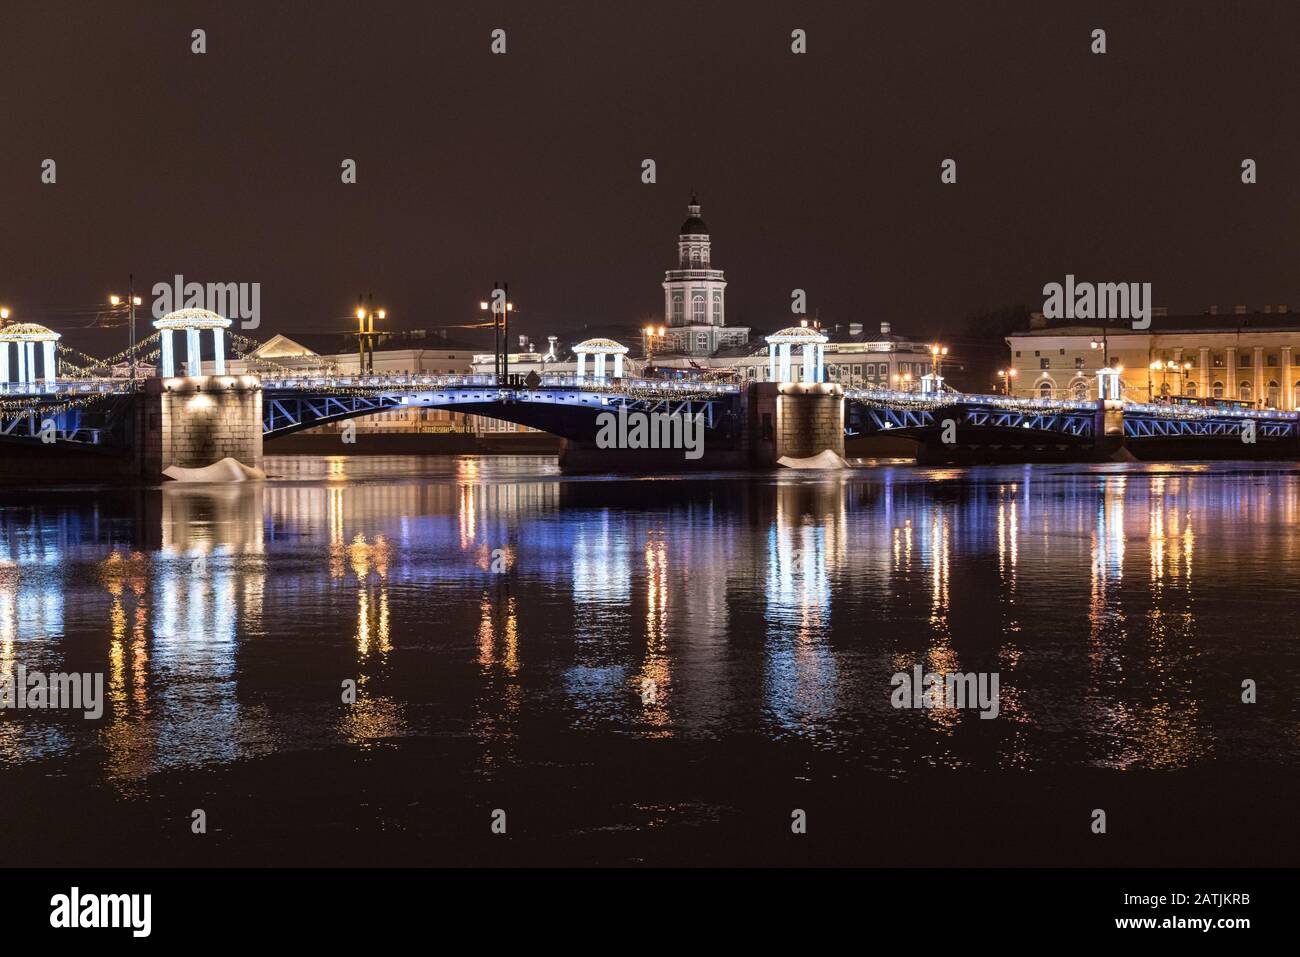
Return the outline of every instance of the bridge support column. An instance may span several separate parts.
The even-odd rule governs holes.
[[[142,380],[143,390],[137,395],[134,420],[134,448],[141,476],[157,480],[168,467],[201,468],[231,456],[246,465],[260,468],[263,460],[262,384],[256,376],[209,376],[167,380],[161,376]]]
[[[43,349],[44,374],[46,386],[52,389],[56,385],[57,372],[55,352],[55,343],[52,339],[42,342]]]
[[[10,378],[10,360],[9,355],[10,351],[8,342],[0,342],[0,386],[2,386],[7,390]]]
[[[825,383],[753,383],[749,387],[746,425],[753,464],[762,467],[773,467],[783,457],[810,458],[828,450],[842,457],[844,453],[844,390],[839,384]]]
[[[1133,461],[1134,457],[1125,447],[1124,414],[1122,401],[1118,399],[1110,399],[1097,401],[1097,410],[1094,416],[1093,441],[1095,458],[1100,461]]]
[[[196,328],[185,329],[187,341],[187,367],[186,374],[190,377],[198,377],[202,375],[200,330]]]
[[[160,333],[160,375],[164,377],[175,377],[175,372],[173,330],[164,328]]]

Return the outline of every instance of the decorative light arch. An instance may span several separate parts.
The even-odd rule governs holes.
[[[786,327],[765,338],[769,348],[769,378],[775,382],[792,382],[792,346],[801,345],[803,350],[803,372],[801,381],[808,383],[819,383],[825,381],[824,358],[824,346],[829,338],[816,329],[805,326]]]
[[[579,382],[584,381],[586,373],[586,357],[591,354],[594,358],[594,379],[602,383],[606,377],[606,362],[607,356],[613,355],[613,378],[623,378],[623,357],[629,352],[629,348],[609,338],[592,338],[579,343],[572,347],[577,359],[576,375]]]
[[[201,353],[201,331],[212,330],[215,353],[214,374],[225,375],[225,362],[223,332],[231,326],[231,321],[211,311],[193,308],[170,312],[152,324],[160,331],[161,349],[160,374],[165,377],[176,376],[173,340],[173,331],[182,330],[186,333],[187,355],[185,375],[193,377],[203,375]]]
[[[13,323],[0,328],[0,382],[7,391],[10,385],[10,344],[14,344],[17,357],[16,367],[17,379],[15,384],[22,391],[35,391],[38,387],[36,369],[36,344],[41,344],[45,384],[48,388],[54,386],[57,375],[57,364],[55,356],[55,346],[61,335],[41,325],[33,323]]]

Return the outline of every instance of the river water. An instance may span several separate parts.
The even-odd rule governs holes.
[[[850,470],[625,478],[564,477],[548,457],[284,457],[268,458],[266,484],[0,491],[0,677],[26,671],[103,674],[104,713],[97,721],[68,710],[0,710],[0,863],[1152,863],[1296,862],[1300,741],[1300,649],[1294,613],[1300,569],[1300,469],[1288,464],[1069,465],[940,469],[872,462]],[[970,708],[894,708],[891,677],[921,669],[998,675],[997,718]],[[1090,829],[1097,808],[1109,816],[1105,836]],[[1257,702],[1242,703],[1245,681],[1255,683]]]

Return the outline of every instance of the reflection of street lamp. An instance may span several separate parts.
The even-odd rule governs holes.
[[[1004,394],[1011,395],[1011,380],[1018,374],[1018,370],[1013,367],[1005,369],[1000,369],[997,374],[1002,381]]]

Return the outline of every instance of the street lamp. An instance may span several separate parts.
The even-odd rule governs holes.
[[[1005,369],[1000,369],[997,374],[1002,381],[1004,394],[1011,395],[1011,380],[1018,374],[1018,370],[1013,367]]]
[[[479,305],[481,312],[491,310],[493,314],[494,338],[494,372],[498,385],[503,384],[503,379],[508,381],[509,371],[508,353],[509,345],[509,330],[508,325],[509,315],[514,309],[514,303],[508,300],[508,283],[500,286],[494,282],[492,301],[480,301]],[[504,309],[495,294],[499,287],[502,291],[504,297]],[[503,354],[503,343],[505,350]]]
[[[373,373],[373,349],[375,337],[384,333],[377,333],[374,324],[376,319],[385,320],[388,316],[385,308],[373,309],[373,296],[370,296],[369,305],[359,300],[359,304],[354,313],[358,321],[358,374]]]
[[[129,276],[128,295],[124,298],[114,294],[109,297],[110,306],[115,310],[125,307],[128,313],[129,361],[129,375],[132,391],[136,386],[136,344],[135,311],[136,307],[142,305],[142,298],[133,294],[133,274]]]
[[[911,392],[912,374],[909,372],[900,375],[896,373],[891,377],[896,389],[906,392]]]
[[[653,353],[656,338],[663,340],[666,336],[666,328],[663,326],[656,327],[652,325],[646,325],[643,330],[647,368],[652,367]]]

